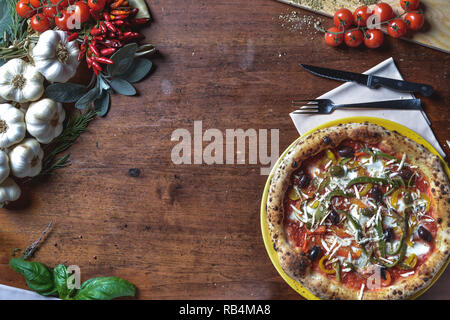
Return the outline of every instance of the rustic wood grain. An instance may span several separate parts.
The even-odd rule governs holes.
[[[436,95],[423,101],[438,139],[449,155],[449,149],[445,142],[449,138],[449,55],[410,43],[389,39],[381,50],[328,48],[317,34],[293,32],[281,26],[279,15],[291,12],[293,8],[274,1],[205,1],[155,0],[150,3],[154,22],[145,32],[147,40],[157,45],[161,53],[154,61],[157,66],[152,76],[137,85],[140,97],[113,96],[111,110],[107,117],[96,120],[70,151],[73,163],[50,180],[40,185],[27,186],[22,204],[0,210],[0,283],[25,288],[25,281],[8,267],[11,249],[26,247],[50,221],[54,221],[54,229],[34,258],[52,266],[60,263],[80,265],[83,279],[95,276],[114,275],[124,277],[137,285],[139,299],[301,299],[276,272],[265,250],[260,230],[259,205],[266,178],[261,176],[259,165],[173,165],[170,156],[174,143],[170,141],[171,132],[180,127],[193,132],[193,120],[203,120],[203,128],[280,129],[280,152],[299,136],[288,115],[292,98],[313,98],[338,86],[337,82],[317,78],[298,69],[298,63],[325,64],[332,68],[347,69],[362,72],[392,55],[407,80],[429,83],[436,88]],[[448,270],[442,278],[423,298],[450,298]],[[140,168],[142,173],[138,179],[128,176],[128,168]],[[298,9],[298,14],[311,14]]]
[[[403,39],[429,47],[444,51],[450,54],[450,20],[447,18],[450,14],[450,6],[447,0],[421,0],[421,4],[420,8],[423,12],[425,19],[424,27],[418,32],[412,32],[406,35]],[[336,0],[332,1],[326,0],[277,0],[298,7],[320,13],[326,16],[332,17],[337,10],[341,8],[347,8],[352,11],[361,6],[364,1],[354,0]],[[399,0],[384,0],[378,2],[384,2],[389,4],[397,14],[403,14],[404,10],[401,8]],[[374,5],[370,5],[369,8],[373,8]]]

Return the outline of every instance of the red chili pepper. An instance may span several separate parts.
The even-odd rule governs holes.
[[[107,39],[103,41],[100,41],[100,43],[108,47],[117,48],[122,47],[122,43],[120,41],[113,39]]]
[[[104,23],[105,22],[100,22],[99,27],[102,33],[106,33],[107,32],[107,28]]]
[[[104,22],[106,26],[110,31],[115,33],[117,30],[114,25],[110,22]]]
[[[109,13],[105,11],[104,13],[103,11],[103,17],[105,21],[110,21],[111,19],[110,15]]]
[[[88,65],[88,68],[91,68],[93,60],[91,57],[86,57],[86,61]]]
[[[130,22],[134,25],[140,25],[147,24],[150,20],[151,19],[144,18],[140,18],[138,19],[134,19]]]
[[[84,51],[80,51],[78,55],[78,61],[81,61],[83,58],[85,54],[85,53],[82,52]]]
[[[118,15],[113,17],[115,18],[113,19],[114,21],[119,20],[123,20],[128,18],[128,15]]]
[[[71,42],[75,40],[79,37],[79,34],[76,32],[73,33],[68,37],[67,42]]]
[[[92,61],[92,64],[93,68],[99,70],[97,71],[102,71],[102,68],[98,62],[94,61]]]
[[[103,36],[96,36],[92,38],[97,41],[101,41],[105,39],[106,38],[102,35]]]
[[[139,9],[137,8],[133,8],[135,9],[132,9],[129,13],[130,16],[135,15],[138,13]]]
[[[109,56],[113,54],[118,49],[114,48],[105,48],[100,50],[101,56]]]
[[[111,65],[115,63],[111,60],[107,58],[103,57],[96,57],[95,60],[100,63],[105,64],[111,64]]]
[[[116,20],[112,22],[113,24],[117,26],[121,26],[125,24],[126,23],[122,20]]]
[[[99,28],[93,27],[90,32],[90,34],[94,36],[101,35],[103,33]]]
[[[95,46],[95,45],[91,43],[89,46],[89,48],[92,52],[94,55],[99,56],[100,56],[100,52],[98,50]]]

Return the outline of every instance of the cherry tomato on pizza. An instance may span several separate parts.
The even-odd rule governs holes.
[[[97,11],[102,11],[104,9],[106,2],[106,0],[89,0],[88,3],[89,6],[92,10]]]
[[[394,38],[398,38],[402,37],[406,34],[407,30],[407,24],[404,20],[400,19],[393,19],[389,24],[387,28],[387,30],[390,36]]]
[[[401,0],[400,3],[401,7],[406,11],[410,11],[418,9],[420,2],[419,0]]]
[[[334,25],[339,28],[342,28],[347,29],[352,26],[353,22],[353,15],[351,11],[347,9],[343,8],[338,10],[337,10],[334,15]]]
[[[335,47],[339,45],[343,42],[343,38],[344,38],[343,34],[339,28],[337,27],[333,27],[328,29],[324,36],[326,44],[330,46]]]
[[[369,48],[373,49],[377,48],[381,46],[384,40],[384,36],[382,32],[378,29],[371,29],[367,30],[364,36],[364,44]]]
[[[355,29],[356,30],[348,31],[346,32],[344,36],[344,41],[347,46],[352,47],[357,47],[361,45],[361,44],[364,40],[364,36],[361,30]]]
[[[394,15],[392,7],[389,4],[381,2],[381,3],[376,4],[373,10],[374,14],[378,16],[379,17],[381,22],[384,22],[393,18]]]
[[[414,12],[408,12],[405,16],[404,18],[406,22],[408,30],[409,29],[415,31],[421,29],[424,23],[424,17],[422,14]]]
[[[30,25],[34,31],[41,33],[46,31],[49,30],[50,26],[50,22],[49,18],[44,15],[45,14],[38,13],[31,18]]]
[[[33,15],[35,11],[32,8],[29,0],[20,0],[16,5],[16,11],[19,16],[23,18],[29,18]]]
[[[358,26],[358,25],[364,27],[367,25],[367,19],[374,13],[366,6],[360,6],[355,10],[353,14],[354,24]]]

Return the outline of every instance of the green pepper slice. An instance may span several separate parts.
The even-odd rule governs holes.
[[[382,218],[380,215],[380,219],[377,219],[376,228],[377,235],[379,239],[378,240],[378,246],[380,254],[383,258],[386,256],[386,243],[384,239],[384,237],[382,225]]]

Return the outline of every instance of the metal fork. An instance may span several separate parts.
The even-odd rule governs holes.
[[[341,108],[349,108],[370,109],[374,108],[381,109],[401,109],[422,110],[421,105],[421,99],[411,99],[393,100],[374,102],[363,103],[349,104],[334,104],[332,100],[328,99],[316,99],[314,100],[293,100],[291,105],[297,108],[300,107],[300,108],[292,113],[297,114],[329,114],[336,109]]]

